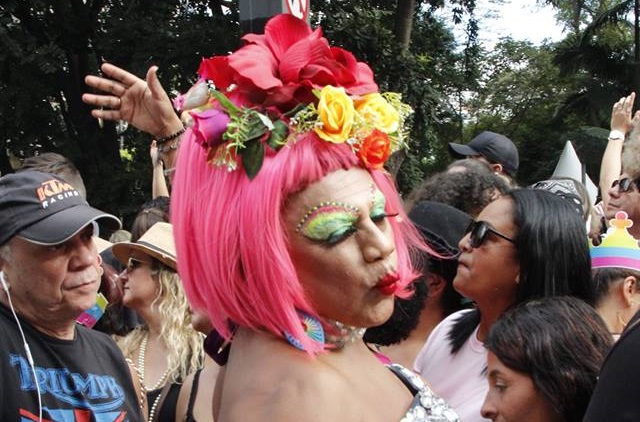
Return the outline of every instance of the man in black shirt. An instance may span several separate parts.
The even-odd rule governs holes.
[[[0,420],[99,421],[143,421],[142,415],[128,366],[116,345],[107,335],[76,325],[76,318],[95,303],[101,276],[100,259],[92,238],[97,222],[117,228],[121,225],[117,218],[90,207],[74,187],[53,175],[35,171],[25,171],[0,178],[0,337]]]

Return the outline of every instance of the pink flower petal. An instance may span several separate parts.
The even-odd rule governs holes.
[[[198,143],[204,146],[213,147],[224,142],[222,135],[226,130],[230,120],[229,116],[222,111],[214,108],[209,108],[199,112],[192,112],[191,115],[194,121],[192,129]]]

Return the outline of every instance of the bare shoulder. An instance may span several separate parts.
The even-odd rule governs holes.
[[[345,409],[348,387],[344,380],[328,367],[316,359],[292,349],[290,353],[275,353],[261,360],[259,364],[246,363],[235,367],[231,361],[226,373],[218,420],[223,422],[281,421],[313,422],[331,420],[344,420],[337,411]]]

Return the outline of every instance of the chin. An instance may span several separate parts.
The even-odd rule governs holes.
[[[390,319],[393,313],[395,301],[395,296],[393,295],[388,297],[383,301],[374,309],[370,315],[366,324],[354,325],[362,327],[367,328],[380,326]]]
[[[615,214],[619,211],[621,211],[619,208],[613,207],[610,205],[606,208],[605,213],[605,217],[609,220],[615,218]]]

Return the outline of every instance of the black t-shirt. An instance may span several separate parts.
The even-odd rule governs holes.
[[[74,340],[63,340],[47,336],[22,319],[21,324],[32,354],[42,401],[43,419],[51,421],[123,421],[135,422],[143,420],[129,370],[121,352],[111,338],[104,334],[77,325]],[[16,323],[9,309],[0,303],[0,421],[36,421],[39,413],[38,394],[23,342]]]
[[[630,321],[627,329],[613,347],[609,353],[604,363],[584,418],[583,422],[623,422],[640,421],[640,403],[637,386],[640,375],[640,311]]]

